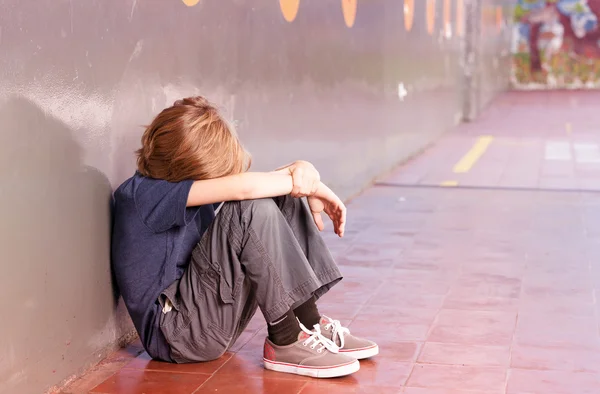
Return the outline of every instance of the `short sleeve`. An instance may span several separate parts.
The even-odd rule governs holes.
[[[193,183],[193,179],[175,183],[162,180],[141,177],[134,194],[135,204],[141,219],[147,227],[156,232],[161,232],[166,231],[174,227],[184,226],[193,220],[197,210],[186,208],[188,196]]]

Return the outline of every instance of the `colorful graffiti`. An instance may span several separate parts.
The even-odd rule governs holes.
[[[600,14],[600,0],[518,0],[514,13],[515,21],[513,39],[513,82],[518,87],[572,87],[576,88],[591,87],[600,87],[600,28],[598,18]]]

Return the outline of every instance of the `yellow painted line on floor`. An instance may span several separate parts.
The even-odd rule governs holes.
[[[476,163],[479,159],[485,152],[493,140],[493,136],[480,136],[472,147],[461,159],[454,167],[453,170],[454,173],[465,173],[469,171]]]
[[[453,180],[449,180],[441,183],[440,186],[445,187],[455,187],[459,185],[458,181]]]

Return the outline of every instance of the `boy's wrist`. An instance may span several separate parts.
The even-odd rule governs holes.
[[[323,182],[319,182],[319,184],[316,191],[313,195],[313,197],[322,198],[328,198],[332,192]]]

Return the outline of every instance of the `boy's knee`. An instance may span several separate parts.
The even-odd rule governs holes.
[[[251,213],[253,217],[259,216],[262,217],[271,217],[276,215],[280,215],[280,209],[276,203],[272,198],[262,198],[264,199],[247,200],[241,201],[242,212],[246,212]]]
[[[221,210],[229,213],[231,217],[239,217],[242,222],[249,220],[255,220],[269,222],[273,222],[286,217],[293,216],[295,211],[301,208],[303,203],[301,199],[295,198],[288,195],[279,197],[249,200],[226,202],[221,208]]]

